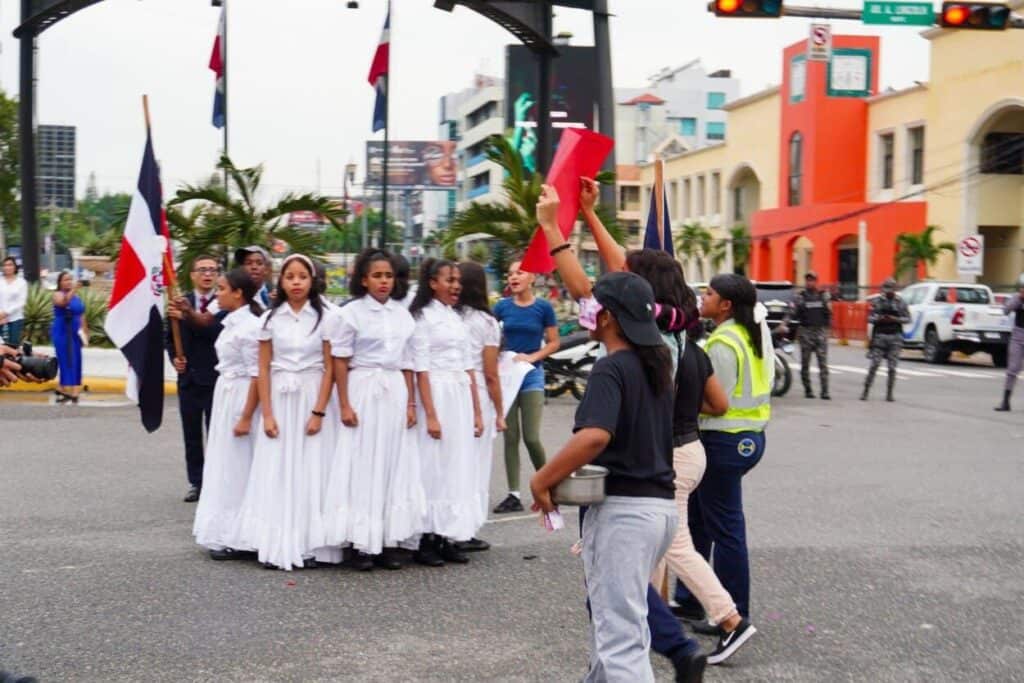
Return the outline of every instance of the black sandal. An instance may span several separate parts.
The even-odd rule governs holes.
[[[62,404],[72,400],[71,396],[62,392],[58,390],[55,390],[56,397],[55,402],[58,404]]]

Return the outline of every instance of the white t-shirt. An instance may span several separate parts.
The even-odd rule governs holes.
[[[324,368],[323,343],[325,339],[324,325],[329,313],[324,311],[324,318],[318,326],[317,313],[307,300],[299,311],[295,312],[289,304],[285,303],[261,315],[258,339],[262,341],[270,340],[273,347],[271,371],[300,372]]]
[[[26,280],[20,276],[15,276],[14,280],[10,283],[0,274],[0,312],[6,313],[8,322],[16,322],[24,319],[24,308],[27,302],[28,288]]]

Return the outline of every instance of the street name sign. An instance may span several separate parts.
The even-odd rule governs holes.
[[[864,24],[886,25],[903,25],[932,26],[935,22],[936,14],[932,2],[909,2],[885,0],[866,0],[862,13],[862,20]]]

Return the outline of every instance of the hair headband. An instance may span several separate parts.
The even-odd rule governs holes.
[[[297,254],[292,254],[286,257],[282,265],[282,272],[289,262],[293,260],[300,260],[306,264],[309,268],[311,273],[315,275],[316,271],[316,268],[311,259],[303,254],[295,253]]]

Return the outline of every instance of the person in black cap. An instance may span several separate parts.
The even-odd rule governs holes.
[[[894,401],[894,389],[896,378],[896,373],[903,344],[902,326],[911,320],[909,309],[904,301],[896,292],[896,281],[889,277],[882,285],[882,295],[872,302],[869,322],[873,327],[868,356],[871,361],[860,400],[866,401],[877,370],[883,358],[887,359],[887,393],[886,400],[890,402]]]
[[[265,309],[270,307],[271,299],[266,282],[271,270],[271,260],[268,252],[263,248],[257,245],[250,245],[236,250],[234,256],[235,265],[244,268],[250,275],[260,288],[257,294],[257,298]]]
[[[672,359],[655,322],[655,302],[651,286],[635,273],[620,272],[603,275],[592,288],[599,310],[581,321],[607,349],[607,355],[596,362],[576,414],[573,438],[530,480],[535,509],[547,513],[555,510],[550,490],[580,467],[592,462],[608,469],[605,501],[589,507],[583,521],[583,559],[592,617],[590,670],[584,680],[654,680],[649,657],[650,634],[647,622],[647,589],[650,576],[673,539],[679,516],[674,502]],[[696,652],[690,654],[687,680],[699,680],[707,660]]]
[[[801,351],[801,376],[806,398],[815,398],[810,377],[811,355],[816,356],[819,369],[821,389],[820,397],[824,400],[830,400],[829,389],[829,373],[827,361],[829,336],[831,321],[830,299],[828,293],[818,288],[818,275],[810,270],[805,276],[805,289],[797,293],[791,311],[785,315],[784,326],[788,327],[792,319],[798,324],[797,335]]]

